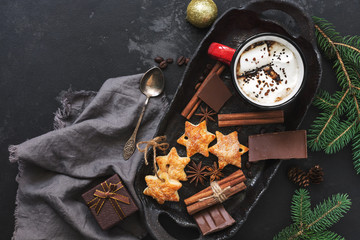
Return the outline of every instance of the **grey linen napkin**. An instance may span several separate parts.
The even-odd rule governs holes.
[[[57,111],[54,126],[58,129],[9,148],[11,162],[19,162],[19,173],[17,177],[18,189],[16,200],[14,239],[135,239],[144,237],[146,231],[139,213],[130,216],[119,226],[106,231],[101,230],[88,208],[82,200],[81,195],[97,184],[116,173],[121,177],[127,188],[134,198],[141,212],[142,207],[136,195],[133,185],[138,165],[143,159],[143,154],[137,151],[127,162],[122,157],[124,145],[134,129],[146,97],[139,90],[139,81],[142,74],[110,79],[105,82],[97,94],[93,92],[63,93],[62,98],[63,108]],[[163,94],[161,97],[151,99],[143,119],[138,135],[138,140],[147,140],[152,139],[158,124],[168,105],[166,98]]]

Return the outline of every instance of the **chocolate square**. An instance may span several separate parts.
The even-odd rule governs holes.
[[[133,199],[126,189],[121,180],[117,174],[115,174],[110,178],[98,185],[82,195],[82,197],[96,219],[98,223],[103,230],[109,229],[130,215],[136,212],[138,208],[135,204]]]
[[[209,80],[209,81],[202,83],[206,85],[200,87],[202,88],[197,96],[201,99],[208,105],[216,112],[218,112],[225,103],[232,95],[230,91],[224,83],[217,74],[213,74]]]
[[[290,159],[297,158],[295,159],[307,158],[307,149],[306,134],[306,130],[298,130],[296,131],[290,131],[269,133],[254,135],[248,137],[249,153],[249,162],[255,162],[260,160],[273,159]]]
[[[203,235],[205,235],[222,230],[234,224],[235,220],[231,217],[222,204],[218,204],[213,206],[199,212],[194,215],[193,216],[197,224]]]

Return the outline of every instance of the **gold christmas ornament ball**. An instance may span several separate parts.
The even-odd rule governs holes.
[[[217,7],[215,3],[211,0],[192,0],[189,4],[187,8],[187,14],[186,19],[193,25],[199,28],[204,28],[209,26],[213,23],[217,16]]]

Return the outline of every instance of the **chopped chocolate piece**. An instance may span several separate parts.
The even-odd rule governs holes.
[[[224,83],[217,74],[210,76],[212,78],[204,84],[205,84],[198,94],[198,97],[202,100],[208,105],[216,112],[218,112],[225,103],[232,95],[230,91]]]
[[[199,212],[197,214],[193,215],[196,222],[203,235],[205,235],[222,230],[234,224],[235,220],[231,217],[222,204],[218,204],[207,209]]]
[[[296,130],[298,131],[275,132],[249,136],[249,162],[255,162],[260,160],[273,159],[278,159],[307,158],[307,149],[306,134],[306,130]]]

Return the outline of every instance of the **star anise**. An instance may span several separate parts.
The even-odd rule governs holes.
[[[195,181],[195,185],[196,187],[199,181],[203,186],[204,184],[205,178],[204,174],[205,174],[206,167],[202,167],[202,161],[199,162],[199,164],[196,164],[193,160],[191,163],[192,166],[188,166],[188,167],[190,170],[185,171],[188,173],[187,177],[191,179],[190,182],[191,183]]]
[[[223,169],[219,169],[217,164],[216,163],[215,161],[213,167],[207,166],[206,165],[206,169],[208,172],[204,175],[206,176],[210,176],[210,181],[212,182],[216,180],[218,180],[224,176],[224,174],[220,171]]]
[[[200,122],[202,122],[204,119],[207,123],[208,121],[208,119],[215,122],[215,120],[212,116],[216,114],[215,112],[211,110],[209,111],[208,107],[205,108],[205,109],[202,107],[200,107],[201,111],[201,113],[194,114],[197,116],[201,116]]]

